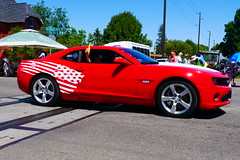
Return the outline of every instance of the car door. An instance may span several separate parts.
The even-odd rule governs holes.
[[[79,93],[79,100],[86,100],[93,99],[102,101],[107,100],[107,101],[111,100],[128,99],[132,99],[136,98],[137,84],[137,68],[133,65],[127,65],[117,64],[113,62],[109,62],[112,53],[116,57],[120,58],[118,54],[112,51],[108,50],[91,50],[90,57],[92,63],[79,63],[77,69],[77,70],[81,71],[85,78],[82,78],[82,82],[78,84],[77,92]],[[97,61],[97,57],[99,60]]]

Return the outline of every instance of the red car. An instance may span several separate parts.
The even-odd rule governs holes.
[[[186,117],[190,115],[197,109],[215,109],[230,103],[228,99],[231,97],[231,88],[229,85],[228,77],[220,72],[207,68],[189,65],[170,63],[158,63],[157,61],[135,50],[117,47],[97,46],[91,46],[90,51],[86,47],[76,47],[63,50],[38,60],[23,60],[18,69],[18,83],[19,87],[22,91],[32,95],[33,100],[40,105],[54,105],[60,100],[99,102],[118,103],[132,105],[157,106],[162,112],[168,116],[177,117]]]

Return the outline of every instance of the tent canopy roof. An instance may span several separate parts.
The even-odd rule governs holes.
[[[19,32],[0,39],[0,46],[15,47],[19,47],[40,48],[59,49],[66,49],[67,47],[39,33],[38,31],[30,29],[26,29]]]

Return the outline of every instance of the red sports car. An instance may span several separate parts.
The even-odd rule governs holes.
[[[55,105],[60,99],[64,100],[117,103],[132,105],[157,106],[162,112],[168,116],[177,117],[186,117],[193,113],[196,109],[215,109],[230,103],[228,99],[231,97],[231,89],[227,76],[215,70],[197,66],[171,63],[159,63],[155,60],[135,50],[117,47],[97,46],[91,46],[90,51],[87,46],[84,47],[76,47],[63,50],[38,60],[23,60],[20,65],[18,71],[18,83],[19,87],[22,91],[32,95],[33,100],[40,105]]]

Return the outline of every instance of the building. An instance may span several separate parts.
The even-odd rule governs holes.
[[[28,4],[24,3],[16,3],[16,1],[14,0],[0,0],[0,39],[4,37],[9,35],[11,28],[18,26],[24,29],[32,29],[39,30],[41,26],[43,23],[41,18],[39,14],[34,11]]]

